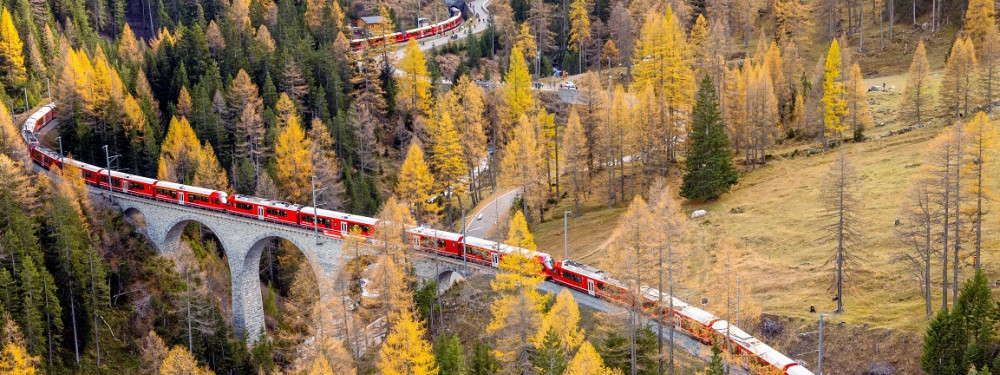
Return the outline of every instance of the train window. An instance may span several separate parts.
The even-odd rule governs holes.
[[[250,205],[245,203],[241,203],[238,202],[234,204],[238,209],[250,211],[253,210],[253,206]]]
[[[209,203],[210,201],[208,197],[201,195],[193,194],[189,193],[188,195],[189,199],[190,202],[194,202]]]
[[[120,187],[122,186],[121,179],[116,178],[112,178],[112,183],[113,187]]]
[[[598,283],[598,288],[602,291],[608,293],[614,293],[616,294],[620,292],[620,290],[606,283]]]
[[[130,181],[129,183],[128,181],[128,186],[129,190],[145,190],[145,186],[144,184],[136,183]]]
[[[490,254],[486,251],[482,249],[475,247],[470,246],[466,246],[466,253],[469,254],[479,257],[483,259],[488,259]]]
[[[100,179],[99,179],[101,183],[105,183],[105,185],[108,181],[108,177],[106,176],[100,176]]]
[[[440,248],[445,248],[447,245],[445,241],[443,240],[438,239],[437,242],[437,247]]]
[[[177,198],[177,192],[172,190],[161,188],[157,188],[157,194],[160,195],[164,195],[168,196],[172,198]]]
[[[565,272],[565,271],[561,273],[564,278],[573,281],[577,283],[579,283],[583,282],[583,278],[578,275],[567,272]]]
[[[267,214],[275,216],[286,217],[287,215],[285,211],[278,210],[270,208],[266,210]]]
[[[87,179],[93,179],[94,175],[93,173],[88,171],[84,171],[83,174],[84,178]]]

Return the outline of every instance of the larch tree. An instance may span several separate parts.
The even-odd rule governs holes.
[[[262,112],[263,102],[259,94],[257,85],[253,83],[247,72],[241,69],[237,74],[230,87],[227,94],[227,124],[231,124],[227,129],[233,134],[235,159],[248,161],[253,168],[254,174],[249,182],[256,182],[262,171],[261,165],[263,152],[265,131]],[[235,176],[245,178],[248,176]],[[244,184],[235,184],[239,186]]]
[[[192,99],[188,90],[186,86],[182,86],[177,100],[177,114],[181,117],[187,117],[191,116],[192,104]]]
[[[199,159],[202,152],[200,143],[190,124],[185,117],[178,120],[175,116],[170,122],[167,134],[161,146],[160,156],[157,175],[158,179],[183,183],[188,183],[193,177],[199,165]]]
[[[377,295],[379,315],[385,318],[387,322],[393,322],[398,319],[400,315],[412,315],[413,303],[412,293],[408,287],[408,279],[405,268],[409,265],[403,260],[396,261],[390,254],[382,254],[376,258],[377,265],[372,271],[369,284],[365,285]]]
[[[23,44],[16,28],[14,24],[10,13],[5,7],[0,10],[0,77],[4,80],[1,82],[9,89],[15,88],[23,84],[27,78],[26,70],[24,64],[24,59]]]
[[[932,257],[936,249],[933,244],[937,241],[936,224],[941,218],[940,208],[935,204],[936,200],[931,180],[922,173],[911,182],[902,213],[902,224],[896,228],[896,233],[901,241],[911,249],[901,254],[898,259],[906,262],[918,282],[925,305],[925,313],[928,317],[932,315],[932,299],[931,288],[932,276],[931,271]]]
[[[522,115],[527,115],[533,110],[534,104],[534,99],[531,89],[531,79],[524,55],[520,49],[512,48],[510,55],[508,70],[504,78],[505,85],[503,91],[505,102],[502,120],[504,127],[502,131],[498,132],[498,136],[502,141],[507,139],[509,130],[516,126]]]
[[[486,328],[486,333],[494,338],[493,345],[494,353],[505,373],[530,373],[534,370],[530,355],[534,350],[533,338],[543,320],[542,307],[548,298],[535,288],[544,280],[541,264],[527,253],[515,251],[505,255],[500,262],[496,278],[491,283],[491,287],[497,294],[491,306],[493,319]],[[517,212],[511,222],[511,231],[505,243],[534,251],[534,244],[522,215]]]
[[[574,0],[570,7],[568,16],[570,23],[569,38],[570,50],[575,51],[579,53],[578,64],[578,73],[582,73],[584,63],[586,59],[586,49],[584,44],[590,40],[591,36],[591,24],[589,14],[587,10],[587,0]]]
[[[637,369],[638,355],[636,349],[639,343],[638,331],[642,325],[643,316],[639,301],[642,297],[643,287],[653,281],[658,273],[656,269],[659,263],[656,258],[653,240],[649,235],[651,231],[653,221],[646,201],[640,196],[636,196],[620,219],[615,239],[608,249],[608,254],[604,260],[602,268],[614,275],[622,283],[624,295],[617,297],[629,302],[627,326],[629,333],[629,345],[631,349],[628,360],[632,369]]]
[[[843,123],[843,119],[847,112],[847,107],[845,99],[845,86],[841,76],[841,69],[842,59],[838,42],[834,39],[828,52],[826,58],[823,71],[823,96],[822,101],[824,105],[824,138],[834,138],[839,142],[843,140],[843,133],[847,130],[847,126]],[[823,147],[826,148],[825,142]]]
[[[907,74],[903,95],[902,103],[900,107],[899,116],[901,121],[908,125],[920,125],[924,124],[924,120],[931,117],[928,111],[932,99],[929,66],[923,41],[920,41],[914,53],[914,56]]]
[[[754,65],[744,68],[747,83],[746,90],[746,130],[748,137],[748,152],[747,157],[751,159],[749,164],[766,164],[766,151],[780,134],[780,118],[777,98],[774,84],[770,75],[769,66],[765,65]]]
[[[379,353],[379,358],[376,364],[380,374],[389,375],[437,375],[438,371],[430,342],[425,339],[426,333],[421,323],[414,320],[412,312],[405,312],[397,315]]]
[[[228,177],[221,165],[211,144],[206,142],[201,149],[198,165],[191,183],[196,186],[212,189],[226,191],[230,190]]]
[[[431,84],[425,56],[415,38],[406,43],[404,50],[404,56],[399,63],[400,75],[396,78],[399,89],[396,95],[397,109],[408,113],[412,121],[416,123],[418,118],[426,117],[430,109],[431,101],[430,88]]]
[[[973,42],[968,37],[956,39],[946,64],[942,77],[939,98],[939,105],[943,114],[947,116],[968,117],[970,113],[978,103],[975,81],[979,72],[978,63]]]
[[[990,29],[997,29],[995,17],[996,13],[994,0],[970,0],[967,6],[963,24],[963,29],[966,35],[977,45],[981,46],[987,35]]]
[[[683,197],[695,200],[714,199],[729,191],[730,187],[738,181],[738,174],[732,164],[732,155],[724,123],[718,109],[718,98],[715,90],[715,86],[707,75],[702,79],[699,89],[697,102],[693,114],[692,131],[690,135],[690,146],[686,160],[686,170],[680,192]]]
[[[430,163],[434,176],[435,183],[438,185],[433,188],[437,192],[445,193],[444,198],[446,203],[445,207],[449,221],[448,224],[450,229],[455,230],[451,218],[451,204],[454,193],[459,192],[458,186],[459,180],[464,174],[466,165],[463,160],[463,151],[459,140],[459,136],[451,117],[447,111],[442,108],[439,112],[440,116],[437,120],[429,123],[427,129],[429,134],[431,154]]]
[[[480,168],[486,156],[486,135],[484,130],[486,123],[484,116],[485,104],[485,95],[482,88],[471,81],[468,77],[464,75],[458,79],[456,91],[461,105],[454,106],[451,110],[460,111],[452,116],[459,134],[464,159],[468,172],[470,184],[470,192],[473,196],[473,205],[478,202]]]
[[[522,211],[529,217],[533,216],[528,213],[529,205],[533,208],[542,204],[539,194],[545,190],[539,183],[541,179],[539,168],[542,162],[537,144],[535,128],[526,116],[522,115],[504,152],[500,167],[500,178],[504,185],[521,187],[522,198]]]
[[[376,216],[379,220],[375,229],[374,237],[379,239],[381,250],[382,253],[389,254],[393,257],[398,260],[406,258],[405,250],[409,245],[409,235],[407,232],[408,228],[416,224],[414,219],[407,206],[406,202],[402,202],[394,196],[390,196],[383,205],[380,211]]]
[[[424,159],[424,154],[417,142],[411,142],[399,174],[395,191],[398,197],[412,207],[417,223],[422,223],[433,221],[428,210],[427,200],[432,197],[433,177]]]
[[[613,375],[619,373],[605,366],[601,357],[593,346],[589,341],[583,341],[580,349],[568,364],[566,370],[562,375]]]
[[[687,219],[673,189],[660,180],[650,203],[649,212],[654,217],[652,234],[653,245],[656,251],[657,290],[661,291],[658,302],[660,306],[667,305],[668,323],[672,326],[678,323],[673,322],[675,307],[673,303],[675,275],[684,267],[675,267],[683,262],[688,253],[687,237],[689,230],[687,226]],[[659,371],[663,370],[663,327],[658,327],[657,335],[659,366]],[[669,372],[674,373],[675,368],[674,357],[674,331],[669,332]]]
[[[972,180],[967,189],[975,201],[975,205],[967,209],[966,215],[970,217],[975,235],[975,251],[974,264],[977,271],[981,265],[981,256],[983,233],[982,227],[983,223],[983,216],[988,210],[988,205],[990,198],[993,194],[990,183],[984,179],[984,173],[992,160],[995,153],[993,149],[997,141],[998,134],[996,126],[992,123],[985,113],[980,111],[976,115],[973,120],[964,125],[964,132],[966,139],[963,145],[965,154],[971,157],[970,161],[960,166],[960,172]]]
[[[572,107],[567,122],[566,130],[562,138],[563,161],[570,177],[572,189],[570,189],[574,202],[574,210],[576,217],[582,214],[580,202],[584,189],[588,186],[584,176],[580,174],[587,169],[587,158],[589,151],[586,137],[578,114],[575,107]]]
[[[292,115],[287,119],[287,125],[280,131],[275,144],[276,173],[275,177],[278,187],[285,200],[298,204],[308,204],[311,200],[313,168],[309,144],[296,116]]]
[[[514,47],[519,49],[523,53],[526,58],[533,60],[535,59],[539,51],[534,35],[528,22],[526,22],[521,24]]]
[[[0,318],[0,322],[3,322],[2,338],[0,338],[0,372],[13,375],[33,375],[39,371],[37,367],[41,361],[39,357],[31,355],[26,346],[22,335],[19,328],[6,310]]]
[[[871,127],[872,118],[869,109],[860,66],[855,62],[852,66],[847,84],[845,88],[845,96],[848,112],[848,116],[854,140],[859,141],[864,140],[864,131]]]
[[[804,0],[778,0],[773,3],[776,25],[778,32],[779,40],[800,44],[804,42],[809,32],[812,28],[813,23],[810,17],[809,3]]]
[[[159,371],[159,375],[207,375],[214,373],[206,367],[200,365],[190,351],[180,346],[174,346],[168,353],[161,365]]]
[[[128,23],[125,23],[121,33],[118,38],[117,47],[118,56],[121,60],[140,64],[143,64],[144,60],[142,49],[144,44],[138,40]]]
[[[997,96],[998,88],[1000,88],[1000,32],[995,28],[989,28],[980,46],[981,48],[979,54],[980,72],[978,80],[978,88],[980,91],[982,102],[981,108],[987,112],[991,112]]]
[[[544,344],[546,337],[550,332],[556,335],[562,345],[562,349],[564,353],[574,353],[579,347],[580,343],[584,340],[585,332],[579,326],[580,317],[579,308],[575,300],[569,290],[564,288],[558,293],[554,304],[545,315],[534,338],[535,346],[540,349]]]
[[[317,204],[324,204],[326,208],[337,210],[342,209],[344,205],[343,197],[344,187],[340,181],[341,173],[339,159],[335,151],[334,140],[322,120],[314,117],[308,138],[310,145],[309,153],[312,161],[313,172],[316,177],[316,188],[321,190],[316,192]]]
[[[954,219],[958,219],[957,210],[954,204],[959,193],[955,188],[955,181],[958,155],[960,151],[956,142],[958,125],[942,132],[930,142],[926,146],[929,155],[926,164],[931,188],[934,193],[934,204],[938,206],[941,212],[941,219],[936,222],[941,228],[935,231],[940,238],[938,243],[939,249],[938,253],[941,257],[941,268],[942,310],[948,310],[949,263],[950,247],[955,242],[950,232],[952,227],[957,227],[954,223]]]
[[[22,140],[20,131],[15,126],[10,116],[10,111],[5,104],[0,101],[0,153],[14,160],[25,161],[28,156],[28,151]]]
[[[845,279],[845,270],[849,270],[859,265],[859,258],[855,252],[861,241],[861,234],[860,230],[863,226],[861,214],[861,202],[859,187],[860,180],[853,165],[849,161],[845,150],[841,149],[835,158],[823,183],[821,191],[821,197],[824,208],[824,215],[828,221],[823,230],[824,235],[823,240],[835,241],[834,253],[826,263],[833,263],[834,267],[833,285],[836,290],[837,313],[844,313],[843,296],[843,287]]]

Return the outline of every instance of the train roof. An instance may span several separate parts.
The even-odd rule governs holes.
[[[569,260],[563,260],[561,263],[561,267],[566,270],[585,276],[591,279],[606,281],[612,281],[603,271],[594,267]]]
[[[702,324],[707,325],[720,318],[700,308],[685,303],[686,307],[679,309],[680,313]]]
[[[779,368],[783,368],[793,365],[797,365],[797,363],[778,351],[739,328],[734,325],[731,326],[727,321],[720,321],[713,324],[713,329],[721,335],[727,335],[726,328],[729,329],[728,336],[734,341],[765,361]]]
[[[220,191],[198,187],[197,187],[170,182],[164,181],[156,181],[156,187],[160,187],[182,191],[192,192],[197,194],[210,195],[217,192],[222,196],[226,196],[227,193]]]
[[[35,149],[44,154],[52,158],[57,160],[61,158],[60,157],[57,152],[41,146],[36,146]]]
[[[499,249],[500,243],[493,241],[475,237],[467,236],[463,240],[467,245],[471,246],[486,249],[490,249],[495,250]]]
[[[374,225],[378,223],[378,219],[336,211],[321,209],[315,209],[315,212],[317,216],[333,218],[350,222],[370,225]],[[314,208],[310,206],[303,206],[300,210],[301,213],[306,214],[313,214]]]
[[[434,229],[425,227],[416,227],[408,230],[408,232],[429,237],[433,237],[442,239],[447,241],[451,241],[460,242],[463,236],[460,234],[444,231]]]
[[[814,373],[810,371],[803,366],[797,363],[796,364],[796,365],[788,368],[785,372],[789,375],[814,375]]]
[[[112,171],[111,174],[112,177],[120,178],[124,179],[143,183],[148,184],[153,184],[158,182],[158,180],[153,179],[140,176],[123,173],[122,172]],[[101,174],[105,174],[103,169]]]

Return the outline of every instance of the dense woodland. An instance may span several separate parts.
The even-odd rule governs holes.
[[[845,143],[862,142],[873,125],[864,87],[865,63],[888,53],[911,60],[898,121],[912,127],[960,121],[929,144],[922,177],[913,182],[898,235],[922,290],[928,316],[940,311],[927,332],[923,370],[933,374],[955,374],[997,363],[996,312],[981,272],[959,295],[959,256],[972,254],[978,271],[987,192],[983,170],[996,134],[985,113],[994,106],[1000,69],[1000,40],[993,1],[891,0],[493,0],[486,30],[432,51],[421,51],[417,42],[351,51],[349,24],[363,15],[381,15],[385,21],[372,34],[415,27],[415,14],[443,18],[446,6],[415,0],[388,2],[307,0],[157,1],[3,0],[0,4],[0,186],[0,372],[85,373],[214,373],[550,374],[673,373],[677,364],[672,346],[646,327],[635,308],[625,316],[602,316],[592,331],[581,328],[580,312],[571,294],[543,295],[534,287],[542,280],[533,259],[506,256],[478,312],[445,307],[434,285],[415,280],[404,230],[407,223],[457,230],[462,212],[501,189],[522,188],[504,239],[508,244],[535,249],[530,227],[561,215],[548,209],[565,199],[581,214],[581,200],[597,195],[610,206],[627,206],[603,266],[634,291],[653,280],[666,292],[684,271],[673,266],[699,249],[676,195],[699,202],[720,198],[744,174],[767,165],[782,145],[800,144],[813,153],[841,149],[822,190],[838,313],[850,308],[849,269],[860,262],[862,199]],[[288,243],[275,241],[260,264],[267,319],[267,335],[250,348],[231,326],[228,269],[217,239],[197,223],[187,226],[179,252],[161,255],[134,229],[139,223],[88,195],[78,173],[35,174],[17,130],[26,113],[50,101],[58,104],[58,132],[67,154],[102,167],[114,155],[113,168],[150,177],[303,204],[317,200],[324,208],[386,218],[375,232],[381,246],[348,239],[351,256],[338,276],[314,276],[311,261]],[[552,73],[554,66],[575,75],[577,105],[555,105],[530,87]],[[949,45],[939,91],[932,90],[925,40]],[[755,332],[762,309],[746,298],[716,314],[745,316],[740,325]],[[461,331],[445,313],[450,317],[471,312],[486,314],[476,332]],[[705,371],[716,375],[726,354],[718,351]],[[366,278],[378,298],[364,299],[359,279]],[[739,286],[739,280],[723,268],[719,284]],[[676,188],[664,179],[682,173],[684,181]],[[737,254],[736,244],[721,244],[724,253]]]

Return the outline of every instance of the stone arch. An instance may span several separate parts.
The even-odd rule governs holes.
[[[145,215],[142,211],[135,207],[128,207],[123,210],[123,216],[125,220],[133,224],[134,227],[139,231],[144,234],[148,232],[148,224]]]
[[[448,290],[455,284],[464,280],[465,278],[460,271],[447,269],[438,274],[435,280],[437,284],[439,293],[442,293]]]
[[[313,266],[320,263],[315,250],[316,244],[311,237],[307,240],[295,235],[287,235],[278,231],[264,231],[250,237],[248,241],[250,245],[245,255],[239,260],[241,264],[236,269],[232,264],[237,259],[230,259],[231,268],[233,272],[233,298],[234,326],[245,328],[245,338],[254,341],[262,334],[267,335],[264,319],[263,297],[261,291],[259,268],[263,251],[269,242],[274,239],[283,239],[292,244],[309,262],[308,266],[314,272],[314,276],[318,281],[324,271]]]
[[[193,222],[202,225],[218,237],[222,245],[222,249],[226,256],[229,257],[229,250],[227,245],[218,234],[219,232],[210,224],[206,223],[206,220],[201,220],[193,215],[182,215],[170,221],[163,232],[163,237],[161,241],[161,253],[173,252],[177,250],[180,243],[180,238],[188,224]]]

